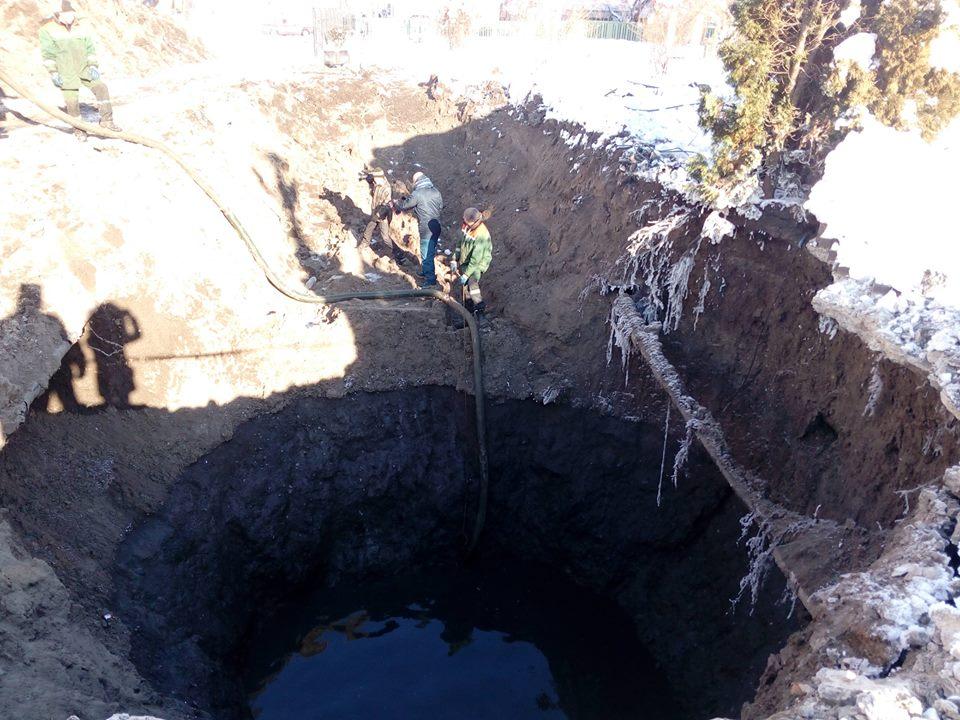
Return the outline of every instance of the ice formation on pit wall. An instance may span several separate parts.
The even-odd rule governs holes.
[[[883,379],[880,373],[880,369],[879,362],[875,361],[871,369],[871,374],[868,383],[868,398],[863,413],[864,417],[873,417],[876,413],[878,403],[884,387]]]
[[[724,217],[720,212],[715,210],[709,214],[704,223],[701,232],[701,237],[708,238],[712,244],[718,244],[725,237],[734,235],[735,227],[733,223]]]
[[[689,420],[686,424],[684,437],[680,444],[674,459],[673,468],[671,478],[674,488],[678,488],[679,476],[688,461],[689,453],[694,437],[694,423]]]
[[[634,213],[635,220],[643,225],[628,237],[624,251],[606,275],[594,277],[581,296],[581,300],[595,282],[602,295],[614,292],[631,292],[657,319],[662,320],[662,330],[666,333],[677,330],[683,315],[684,305],[689,295],[689,282],[705,239],[712,245],[718,245],[722,239],[735,231],[734,225],[716,212],[712,213],[703,221],[699,235],[687,248],[677,253],[674,241],[675,234],[693,221],[697,215],[696,208],[675,204],[663,217],[644,223],[646,214],[654,203],[649,202]],[[718,291],[722,292],[725,283],[720,276],[720,249],[705,262],[696,302],[693,309],[695,328],[706,307],[706,299],[716,280],[720,282]]]
[[[909,366],[927,376],[932,386],[940,391],[943,404],[960,419],[960,310],[940,304],[928,298],[907,297],[891,290],[879,298],[872,281],[848,278],[836,282],[818,292],[812,301],[814,309],[833,320],[846,330],[859,335],[871,349],[900,364]]]

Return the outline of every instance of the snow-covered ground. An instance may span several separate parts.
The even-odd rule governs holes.
[[[916,130],[905,132],[886,127],[866,113],[862,130],[850,133],[827,159],[825,175],[812,191],[806,206],[826,227],[825,236],[836,240],[837,261],[855,280],[875,280],[919,301],[921,296],[940,304],[960,308],[960,237],[952,209],[956,196],[956,175],[960,162],[960,117],[930,142],[925,141]],[[943,3],[948,15],[931,49],[931,64],[956,72],[960,71],[960,4]],[[838,46],[834,54],[837,64],[854,63],[871,68],[876,48],[875,36],[859,33]]]
[[[851,276],[860,279],[870,278],[908,294],[920,293],[941,303],[960,307],[960,229],[956,219],[957,175],[960,165],[960,120],[956,121],[933,142],[926,142],[917,133],[899,132],[869,118],[863,131],[851,133],[828,158],[824,178],[814,187],[806,207],[826,224],[825,235],[838,241],[835,247],[838,263],[849,269]]]
[[[824,176],[811,192],[805,207],[825,224],[824,239],[835,241],[836,263],[850,275],[823,289],[813,301],[816,309],[862,337],[869,346],[888,357],[926,373],[932,385],[941,391],[945,406],[960,417],[960,232],[956,221],[957,171],[960,166],[960,117],[930,142],[924,140],[917,131],[901,132],[883,125],[867,114],[862,130],[850,133],[827,158]],[[944,4],[953,10],[931,52],[931,63],[960,72],[960,5]],[[875,43],[854,37],[834,55],[838,60],[870,66]]]
[[[624,40],[488,38],[470,38],[463,47],[451,50],[442,40],[408,48],[387,58],[389,65],[419,82],[434,74],[457,91],[492,80],[507,88],[511,101],[518,103],[538,95],[543,99],[548,118],[576,122],[589,131],[601,133],[600,142],[623,132],[652,144],[661,152],[689,154],[709,150],[709,139],[698,126],[696,111],[700,94],[696,83],[723,84],[722,67],[715,56],[705,55],[703,48],[675,48],[670,51],[651,44]],[[382,64],[385,59],[369,52],[369,45],[360,52],[359,61]]]
[[[684,157],[709,150],[709,139],[698,126],[696,110],[700,95],[697,83],[720,87],[725,84],[722,66],[714,53],[701,47],[664,48],[650,43],[565,37],[554,39],[524,35],[513,37],[468,37],[460,47],[451,48],[445,38],[430,33],[415,41],[408,32],[404,19],[370,20],[368,33],[345,41],[351,69],[390,73],[401,79],[423,83],[433,74],[457,93],[494,80],[502,84],[515,104],[538,95],[542,97],[549,118],[575,122],[607,139],[623,132],[654,146],[662,153]],[[249,66],[253,71],[321,61],[313,55],[313,37],[271,37],[248,25],[246,30],[217,35],[212,42],[213,49],[233,62]]]

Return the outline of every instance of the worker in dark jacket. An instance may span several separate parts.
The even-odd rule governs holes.
[[[461,236],[457,268],[461,285],[465,288],[469,295],[465,302],[466,308],[481,317],[485,310],[485,304],[482,297],[480,285],[481,276],[489,269],[492,260],[493,248],[491,235],[485,224],[483,214],[476,208],[471,207],[464,212],[461,227]]]
[[[437,284],[434,260],[438,241],[441,233],[440,217],[443,209],[443,202],[441,194],[430,180],[421,172],[416,172],[413,177],[413,189],[410,195],[397,205],[398,210],[403,211],[415,210],[419,228],[422,263],[421,275],[424,286],[433,286]]]
[[[93,39],[85,24],[77,15],[70,0],[63,0],[59,10],[40,28],[39,35],[42,56],[53,83],[62,90],[68,114],[80,118],[79,90],[82,86],[88,88],[98,100],[100,112],[100,125],[108,130],[119,131],[113,122],[113,115],[109,92],[101,77]],[[75,133],[80,140],[86,140],[86,133],[77,129]]]

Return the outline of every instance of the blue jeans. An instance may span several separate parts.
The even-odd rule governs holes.
[[[421,272],[426,283],[431,284],[436,284],[435,262],[434,262],[438,240],[441,233],[441,225],[437,219],[431,219],[428,224],[429,234],[421,236],[420,247],[422,262]]]

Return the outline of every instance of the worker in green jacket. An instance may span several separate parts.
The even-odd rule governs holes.
[[[461,236],[457,269],[460,276],[460,282],[470,296],[464,299],[466,308],[479,317],[485,312],[485,304],[481,294],[480,281],[482,276],[488,269],[492,260],[493,245],[490,233],[485,224],[483,214],[476,208],[472,207],[465,210],[461,227]]]
[[[62,0],[61,9],[39,29],[39,37],[43,60],[54,84],[62,90],[66,105],[66,112],[71,116],[80,117],[79,91],[82,86],[88,88],[98,100],[100,112],[100,125],[109,130],[120,131],[113,122],[112,105],[107,87],[101,80],[93,39],[86,26],[79,18],[70,0]],[[81,140],[86,140],[86,133],[77,129],[74,134]]]

